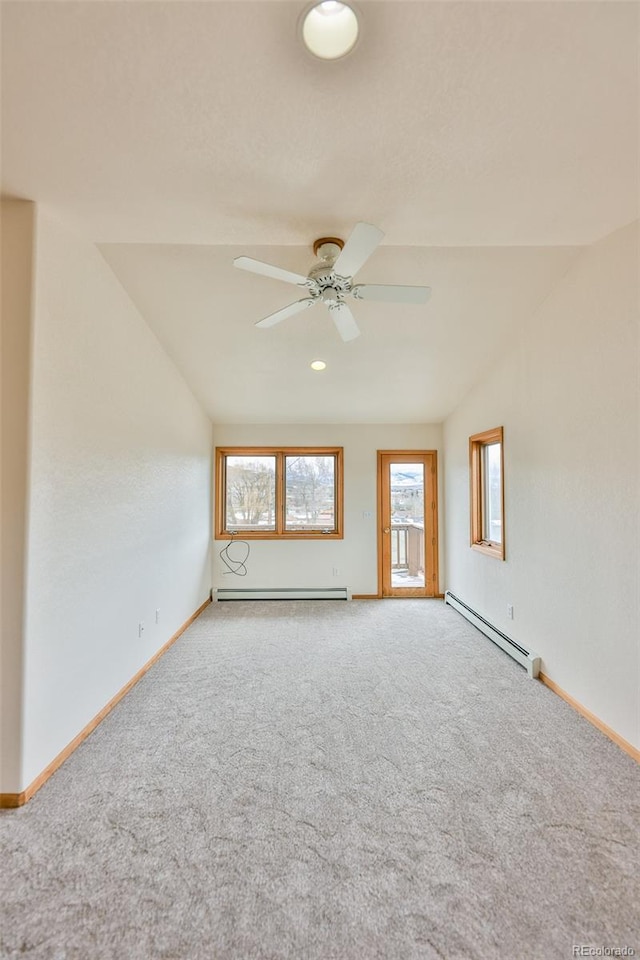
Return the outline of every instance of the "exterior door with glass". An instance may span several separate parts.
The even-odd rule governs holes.
[[[437,451],[378,451],[378,561],[379,575],[378,594],[384,597],[435,597],[438,593],[437,488]]]

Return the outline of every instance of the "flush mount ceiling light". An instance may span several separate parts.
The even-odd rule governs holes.
[[[359,28],[357,15],[352,7],[337,0],[323,0],[323,2],[315,3],[302,18],[302,39],[308,50],[319,59],[334,60],[343,57],[353,49],[358,38]]]
[[[326,363],[322,360],[317,359],[311,362],[310,366],[313,370],[318,371],[324,370],[326,367]]]

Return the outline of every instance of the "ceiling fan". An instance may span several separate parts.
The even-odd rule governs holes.
[[[430,287],[416,286],[367,284],[353,284],[353,277],[372,254],[384,236],[380,229],[365,222],[358,222],[346,243],[336,237],[326,237],[316,240],[313,245],[314,254],[320,258],[306,276],[248,257],[237,257],[233,262],[236,267],[296,285],[306,290],[307,296],[258,321],[255,325],[262,328],[270,327],[291,316],[321,302],[327,307],[340,335],[344,341],[352,340],[361,333],[345,299],[351,297],[357,300],[371,300],[392,303],[425,304],[430,296]]]

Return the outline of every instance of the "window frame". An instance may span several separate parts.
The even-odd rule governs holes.
[[[328,540],[344,538],[343,528],[344,498],[343,447],[215,447],[215,523],[214,536],[216,540],[236,537],[247,540],[252,539]],[[335,502],[334,529],[326,533],[319,530],[287,530],[285,526],[286,520],[286,497],[285,480],[286,458],[292,456],[332,456],[334,460],[334,480]],[[231,531],[226,526],[226,459],[230,456],[275,457],[275,530],[247,530]]]
[[[505,512],[504,443],[504,431],[502,426],[473,435],[469,439],[470,491],[470,546],[477,551],[501,560],[505,560]],[[483,464],[484,460],[483,456],[484,448],[495,443],[500,443],[500,496],[502,537],[500,542],[485,539],[483,535],[485,500],[484,495],[485,481]]]

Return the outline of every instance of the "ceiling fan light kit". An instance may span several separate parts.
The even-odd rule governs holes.
[[[353,284],[353,277],[376,249],[384,235],[380,229],[365,222],[358,222],[346,243],[336,237],[322,237],[313,243],[314,254],[320,258],[306,276],[247,257],[236,258],[233,262],[238,268],[293,284],[305,290],[307,296],[258,321],[255,325],[265,329],[320,302],[326,306],[343,341],[355,339],[360,332],[353,315],[344,299],[351,297],[357,300],[371,300],[388,303],[425,304],[431,292],[429,287],[422,286]]]
[[[359,33],[359,25],[357,13],[351,5],[335,0],[322,0],[322,2],[316,2],[306,10],[302,17],[300,30],[304,46],[316,57],[323,60],[337,60],[347,55],[355,46]]]

